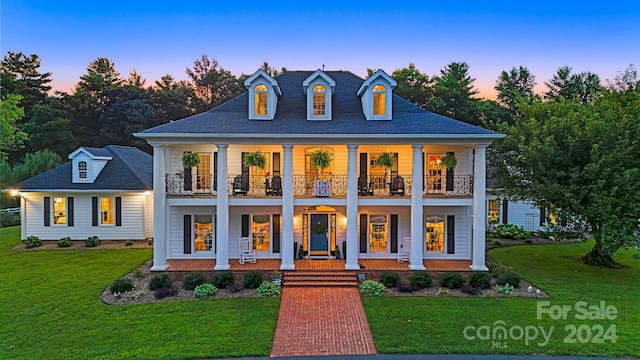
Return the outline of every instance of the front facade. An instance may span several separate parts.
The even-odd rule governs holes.
[[[337,249],[346,260],[346,269],[359,270],[358,259],[373,258],[406,260],[412,270],[424,269],[424,259],[471,259],[473,270],[485,270],[485,232],[486,226],[485,157],[487,145],[502,135],[428,112],[394,95],[395,81],[381,70],[364,80],[346,71],[292,71],[273,78],[260,70],[245,81],[247,92],[205,113],[156,127],[136,134],[153,146],[154,192],[154,271],[167,270],[167,259],[215,259],[215,270],[225,270],[240,257],[240,238],[249,238],[256,258],[280,258],[283,271],[295,269],[294,259],[299,254],[306,257],[333,258]],[[199,165],[184,169],[181,159],[188,152],[198,153]],[[262,168],[249,166],[245,158],[260,153],[265,162]],[[328,167],[320,168],[314,158],[318,151],[329,155]],[[443,158],[454,155],[458,162],[451,169],[443,165]],[[391,157],[390,167],[381,166],[377,159],[384,154]]]

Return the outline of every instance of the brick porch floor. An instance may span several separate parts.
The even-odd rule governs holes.
[[[215,259],[172,259],[166,261],[169,266],[168,271],[208,271],[213,269],[216,263]],[[329,270],[344,271],[345,260],[313,260],[303,259],[294,261],[296,270]],[[390,259],[360,259],[359,264],[363,265],[366,270],[395,271],[409,271],[408,263]],[[424,260],[423,263],[428,271],[470,271],[471,260]],[[261,270],[270,271],[279,269],[281,264],[281,259],[257,259],[255,264],[250,263],[240,264],[237,259],[230,259],[229,261],[232,271],[238,271]]]
[[[376,353],[374,344],[357,288],[292,288],[284,287],[271,355],[272,357],[289,356],[371,354]]]

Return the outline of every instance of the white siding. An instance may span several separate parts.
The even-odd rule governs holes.
[[[154,199],[153,192],[145,193],[144,204],[144,220],[145,224],[144,229],[144,237],[146,238],[153,237],[153,233],[154,209],[153,203]]]
[[[540,209],[534,206],[532,202],[528,201],[509,201],[507,209],[508,210],[507,221],[510,224],[521,226],[530,231],[537,231],[543,229],[540,225]]]
[[[145,229],[144,210],[146,199],[143,193],[101,193],[90,194],[58,193],[54,194],[44,193],[22,193],[24,200],[24,206],[23,210],[25,214],[24,236],[36,236],[44,240],[57,240],[64,237],[70,237],[74,240],[83,240],[90,236],[97,236],[102,240],[137,240],[145,238]],[[122,200],[122,226],[109,225],[99,226],[92,226],[92,207],[91,200],[92,196],[105,197],[113,197],[120,196]],[[68,198],[70,196],[74,197],[74,226],[62,225],[56,225],[51,222],[51,226],[44,226],[44,196]]]
[[[167,258],[171,259],[186,258],[215,258],[214,252],[208,253],[200,253],[184,254],[184,231],[183,227],[184,215],[203,215],[208,214],[212,215],[215,223],[215,207],[209,206],[173,206],[169,208],[169,235],[167,239],[169,243],[169,252]],[[215,229],[212,234],[215,238]],[[194,248],[192,243],[192,245],[192,251]],[[193,243],[193,238],[191,240]]]
[[[470,259],[471,239],[470,235],[471,231],[467,221],[467,207],[424,207],[424,217],[435,216],[435,215],[444,217],[445,221],[445,232],[444,239],[445,249],[444,253],[426,252],[424,247],[425,241],[423,241],[423,246],[424,258],[447,259]],[[447,216],[451,215],[455,216],[455,238],[454,242],[455,246],[454,254],[447,254],[446,244],[447,242],[446,236]]]

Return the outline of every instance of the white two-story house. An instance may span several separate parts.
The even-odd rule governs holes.
[[[503,135],[426,111],[393,94],[396,82],[383,71],[378,71],[365,80],[346,71],[290,71],[274,78],[260,69],[244,82],[248,91],[209,111],[134,134],[153,146],[154,200],[154,271],[167,270],[167,259],[215,259],[215,270],[226,270],[239,256],[239,238],[249,238],[257,258],[280,258],[282,270],[295,270],[294,242],[305,256],[331,258],[332,251],[346,243],[345,269],[359,269],[358,259],[398,259],[398,252],[409,248],[409,269],[422,270],[425,259],[452,259],[471,260],[471,270],[485,270],[486,197],[485,193],[486,147]],[[181,160],[185,152],[197,152],[200,162],[196,167],[184,169]],[[248,167],[244,159],[246,154],[263,154],[264,168]],[[319,150],[330,155],[329,166],[320,170],[313,158]],[[441,164],[447,154],[456,156],[457,165],[449,169]],[[376,159],[383,153],[392,156],[390,166],[381,166]]]

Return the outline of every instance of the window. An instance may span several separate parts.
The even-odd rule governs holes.
[[[100,203],[101,225],[112,225],[115,223],[114,218],[114,198],[101,198]]]
[[[86,179],[87,177],[87,162],[83,161],[80,161],[78,164],[78,175],[80,179]]]
[[[62,225],[66,224],[66,199],[64,198],[54,198],[53,205],[53,223],[57,225]]]
[[[270,251],[271,220],[271,215],[253,215],[252,219],[251,228],[252,235],[254,246],[255,251]]]
[[[204,190],[201,192],[206,192],[211,189],[211,179],[212,175],[211,166],[211,154],[204,154],[200,153],[198,154],[200,161],[196,168],[196,190]]]
[[[386,88],[382,85],[375,85],[373,88],[373,105],[374,115],[386,115]]]
[[[267,99],[268,89],[266,85],[261,84],[255,86],[254,91],[254,96],[255,96],[254,100],[255,106],[254,111],[256,115],[267,115]]]
[[[212,215],[194,215],[194,248],[196,252],[201,251],[212,251],[213,245],[213,219]]]
[[[427,159],[427,189],[429,193],[438,193],[443,191],[444,189],[442,185],[445,177],[444,171],[445,169],[442,165],[442,157],[444,157],[444,154],[428,154]]]
[[[425,222],[426,229],[425,233],[425,237],[426,247],[427,252],[444,252],[444,231],[445,227],[444,220],[444,216],[435,215],[426,217]]]
[[[326,88],[321,85],[317,85],[313,87],[313,115],[325,115],[326,111]]]
[[[500,219],[500,201],[499,199],[495,199],[493,200],[489,200],[488,203],[489,204],[488,209],[488,224],[490,225],[494,225],[498,223]]]
[[[387,251],[388,226],[387,221],[387,215],[375,215],[370,217],[369,226],[369,233],[370,251],[374,252],[377,251]]]

